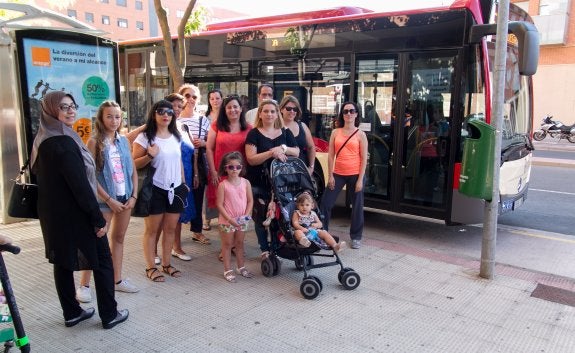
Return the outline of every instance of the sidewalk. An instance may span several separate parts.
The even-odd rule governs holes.
[[[542,141],[532,141],[536,151],[539,150],[550,151],[569,152],[573,152],[573,159],[555,158],[551,158],[533,157],[532,160],[533,165],[544,166],[551,166],[560,167],[575,168],[575,144],[569,142],[565,140],[552,139],[548,137]]]
[[[23,249],[19,255],[4,254],[5,259],[33,352],[83,353],[88,352],[329,352],[517,352],[572,352],[575,346],[575,307],[548,300],[574,301],[575,279],[498,264],[494,280],[478,278],[478,259],[438,254],[401,244],[386,242],[387,232],[370,223],[367,227],[361,250],[348,249],[341,254],[344,265],[355,269],[361,275],[361,284],[353,291],[345,291],[337,281],[338,267],[329,267],[310,271],[323,282],[323,292],[314,300],[305,300],[298,291],[303,276],[290,261],[282,260],[282,268],[278,277],[264,278],[259,270],[259,252],[253,231],[247,237],[247,266],[258,274],[252,279],[239,278],[236,284],[227,283],[222,277],[223,267],[218,260],[219,238],[214,231],[208,233],[213,242],[209,246],[192,243],[188,231],[183,236],[183,245],[194,258],[188,263],[173,258],[172,263],[184,272],[180,279],[166,278],[166,283],[153,283],[145,278],[141,247],[142,219],[133,217],[125,243],[124,273],[142,289],[138,294],[117,293],[119,307],[130,309],[130,320],[110,330],[103,330],[97,316],[72,328],[65,328],[52,279],[52,266],[46,262],[38,221],[0,226],[0,232],[11,237]],[[345,239],[345,221],[333,220],[333,233]]]

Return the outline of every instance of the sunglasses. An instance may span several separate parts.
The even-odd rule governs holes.
[[[225,167],[226,169],[231,171],[236,170],[240,170],[244,167],[241,165],[226,165]]]
[[[343,109],[342,112],[344,115],[349,114],[353,114],[357,113],[357,110],[355,109]]]
[[[165,108],[163,109],[157,109],[156,112],[159,115],[163,115],[168,114],[170,116],[174,116],[174,110],[172,109]]]
[[[198,97],[195,95],[189,94],[191,93],[187,93],[184,95],[186,99],[193,98],[195,100],[197,100]]]
[[[65,104],[61,104],[60,103],[59,108],[61,111],[66,111],[66,112],[70,110],[70,109],[77,110],[79,107],[79,105],[75,104],[69,104],[71,105]]]
[[[288,112],[296,112],[299,110],[295,107],[284,107],[284,109]]]

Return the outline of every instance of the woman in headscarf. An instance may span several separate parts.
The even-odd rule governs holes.
[[[129,314],[127,308],[118,312],[114,292],[114,278],[112,260],[108,242],[106,222],[100,210],[96,197],[97,184],[95,170],[95,163],[91,154],[73,128],[78,106],[72,96],[61,91],[47,93],[42,102],[42,111],[39,130],[34,140],[31,158],[32,171],[37,175],[38,193],[38,214],[45,244],[45,251],[48,261],[54,265],[54,275],[55,285],[63,312],[66,327],[71,327],[94,316],[94,308],[83,309],[75,298],[74,271],[85,270],[93,270],[98,302],[98,312],[104,328],[108,329],[126,320]]]

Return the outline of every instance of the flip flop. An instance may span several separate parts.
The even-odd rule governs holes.
[[[199,235],[202,237],[197,237],[193,235],[192,238],[193,241],[205,245],[209,245],[211,244],[211,240],[203,235],[203,234],[199,233]]]

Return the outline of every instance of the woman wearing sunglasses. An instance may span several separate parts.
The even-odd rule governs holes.
[[[298,157],[300,152],[291,130],[284,129],[277,102],[273,100],[263,100],[258,107],[254,128],[248,135],[245,142],[245,151],[248,163],[248,179],[251,183],[254,196],[254,225],[263,260],[269,255],[270,247],[266,230],[262,224],[266,218],[267,207],[271,199],[271,185],[265,172],[273,159],[287,161],[287,156]],[[278,246],[276,237],[272,237],[270,246],[274,248]]]
[[[315,154],[316,154],[314,142],[310,131],[308,127],[300,121],[302,113],[301,107],[297,98],[291,95],[288,95],[284,97],[279,105],[284,126],[290,130],[293,134],[300,152],[299,157],[301,159],[305,162],[308,167],[308,170],[311,176],[314,170]]]
[[[137,168],[141,168],[149,164],[156,169],[153,178],[153,189],[149,216],[145,217],[145,227],[143,245],[144,255],[146,263],[146,277],[155,282],[164,282],[164,277],[156,267],[154,260],[154,253],[156,236],[161,226],[163,231],[162,244],[162,255],[161,259],[162,271],[172,277],[181,277],[181,272],[171,265],[170,261],[176,227],[181,213],[186,205],[186,199],[189,189],[185,182],[184,170],[181,159],[181,136],[176,126],[176,118],[171,102],[162,100],[153,105],[148,115],[146,126],[146,130],[137,136],[133,145],[133,157]]]
[[[351,248],[356,249],[360,248],[364,221],[363,209],[364,201],[364,179],[367,162],[367,138],[364,132],[358,128],[360,120],[358,106],[352,102],[344,103],[336,121],[336,128],[332,131],[329,142],[328,161],[328,182],[322,198],[321,207],[321,212],[325,217],[323,224],[325,230],[328,230],[331,212],[340,191],[345,185],[347,190],[351,190],[352,215],[350,228]]]
[[[197,113],[195,108],[201,99],[199,88],[197,86],[189,84],[184,84],[178,90],[185,100],[185,107],[178,121],[182,124],[187,126],[194,146],[194,157],[196,168],[193,175],[191,186],[196,213],[190,222],[190,229],[193,233],[192,240],[199,244],[208,245],[212,242],[202,233],[203,222],[202,211],[204,200],[205,189],[207,182],[207,172],[206,147],[207,137],[210,126],[210,120],[209,115],[213,110],[211,107],[212,102],[208,102],[208,111],[205,117]],[[207,97],[212,97],[209,93]],[[221,96],[219,103],[221,106]]]
[[[210,209],[216,209],[216,205],[217,187],[221,180],[217,170],[224,155],[230,152],[237,151],[243,152],[247,134],[251,130],[251,126],[246,122],[245,115],[241,105],[240,97],[236,95],[230,95],[224,99],[217,120],[212,124],[208,133],[206,152],[209,168],[209,177],[207,193],[207,207]],[[218,258],[223,262],[223,257],[220,251]]]

